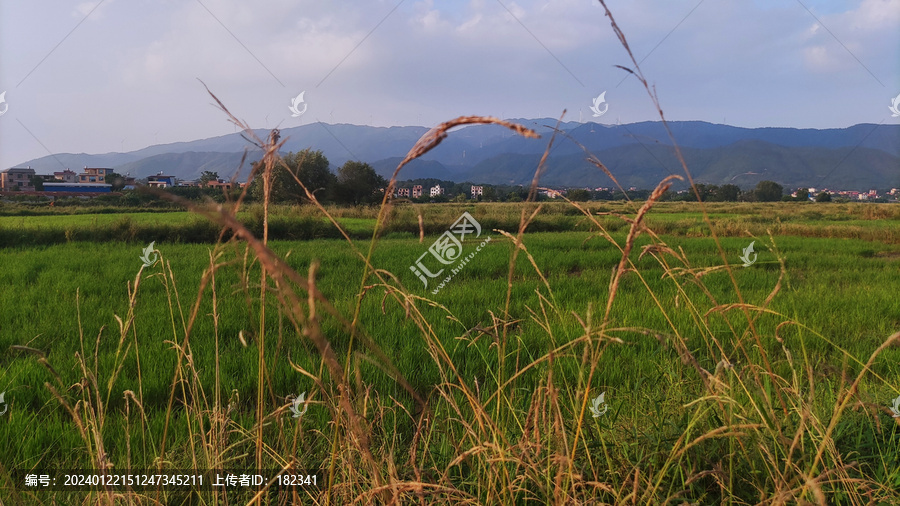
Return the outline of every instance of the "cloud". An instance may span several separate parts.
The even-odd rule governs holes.
[[[653,120],[656,114],[643,88],[616,65],[633,66],[597,2],[588,0],[515,0],[323,2],[319,0],[268,0],[263,6],[240,0],[105,1],[74,33],[72,29],[98,2],[83,2],[60,9],[56,0],[0,3],[0,90],[8,90],[9,112],[0,119],[0,166],[7,167],[47,153],[19,124],[21,120],[51,151],[106,152],[138,148],[151,144],[208,137],[234,131],[210,102],[197,78],[202,79],[238,116],[259,127],[291,126],[315,120],[383,125],[432,124],[463,114],[488,114],[512,117],[556,117],[566,108],[574,120],[605,89],[611,110],[602,120],[624,122]],[[880,123],[886,107],[883,98],[900,86],[900,0],[807,3],[819,22],[798,3],[736,0],[608,0],[608,4],[651,85],[655,85],[668,119],[722,121],[744,126],[846,126],[861,122]],[[310,110],[300,118],[291,118],[288,105],[303,90]],[[825,111],[819,106],[837,96],[845,98]]]
[[[879,61],[889,52],[885,46],[892,45],[896,48],[898,40],[897,31],[900,26],[900,0],[863,0],[853,9],[835,13],[817,15],[818,21],[812,20],[804,34],[803,57],[808,70],[822,74],[834,74],[854,69],[868,72],[870,67],[873,73],[887,77],[888,71],[879,69]]]

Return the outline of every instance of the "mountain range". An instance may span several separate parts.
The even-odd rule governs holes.
[[[540,183],[554,187],[580,187],[615,186],[606,174],[587,161],[589,151],[607,167],[623,187],[652,188],[670,173],[685,176],[670,138],[661,121],[613,125],[593,123],[563,122],[545,118],[510,120],[537,130],[542,139],[526,139],[498,125],[471,125],[452,132],[440,145],[402,170],[399,180],[428,178],[488,184],[528,185],[555,129],[557,133]],[[698,121],[675,121],[668,124],[695,181],[711,184],[731,183],[749,189],[761,180],[773,180],[789,188],[803,186],[848,190],[862,190],[900,187],[900,125],[861,124],[837,129],[744,128]],[[236,172],[247,149],[247,163],[261,158],[261,150],[236,133],[211,138],[152,146],[127,153],[85,154],[63,153],[26,161],[17,166],[30,166],[39,173],[51,173],[66,168],[105,167],[140,178],[161,172],[188,180],[198,178],[203,171],[214,171],[228,179]],[[297,151],[310,147],[324,152],[334,170],[348,160],[360,160],[368,163],[387,179],[412,146],[429,128],[417,126],[377,127],[359,125],[315,123],[281,130],[285,151]],[[244,165],[237,178],[243,181],[250,169]],[[258,137],[266,138],[268,131],[256,130]],[[686,188],[686,181],[674,187]]]

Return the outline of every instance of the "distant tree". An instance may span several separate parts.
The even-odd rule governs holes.
[[[518,192],[512,191],[513,192],[509,192],[506,198],[507,203],[508,202],[522,202],[523,200],[521,196],[520,196]]]
[[[720,189],[718,185],[711,185],[700,185],[703,187],[703,191],[701,195],[703,201],[707,201],[714,202],[721,201],[720,196]]]
[[[631,190],[627,191],[627,196],[632,200],[641,200],[641,201],[645,200],[651,195],[651,190],[641,189],[639,190]]]
[[[572,201],[579,202],[583,202],[591,200],[591,193],[589,190],[581,189],[571,189],[567,191],[567,198]]]
[[[815,200],[817,202],[830,202],[832,201],[832,197],[830,193],[828,192],[824,192],[824,191],[816,195]]]
[[[599,191],[592,192],[592,196],[594,200],[613,200],[613,194],[607,190],[601,190]]]
[[[809,199],[809,195],[810,193],[808,188],[798,188],[796,192],[796,199],[794,200],[801,201],[808,201]]]
[[[741,192],[739,186],[732,184],[726,184],[719,187],[717,193],[719,201],[728,202],[734,202],[738,201]]]
[[[199,186],[206,186],[207,183],[211,182],[218,182],[219,176],[217,172],[211,171],[203,171],[199,178]]]
[[[781,200],[783,191],[783,187],[774,181],[765,180],[758,183],[754,191],[757,200],[761,202],[773,202]]]
[[[287,169],[279,163],[273,168],[270,201],[275,202],[300,202],[307,199],[306,193],[297,182],[298,178],[308,190],[314,194],[318,200],[327,200],[333,192],[337,177],[330,171],[328,160],[321,151],[313,151],[308,148],[297,153],[289,153],[283,157]],[[252,182],[250,191],[255,200],[262,201],[264,197],[263,178],[261,170]]]
[[[704,183],[696,183],[693,188],[697,191],[695,196],[693,191],[690,192],[695,200],[698,195],[701,201],[709,201],[712,189],[717,188],[715,185],[708,185]]]
[[[483,190],[482,199],[487,202],[492,202],[497,200],[497,194],[496,189],[492,186],[485,185]]]
[[[382,195],[378,190],[387,186],[387,181],[374,170],[369,164],[356,161],[347,161],[338,171],[335,195],[338,201],[354,205],[369,204],[381,200]]]
[[[458,193],[452,200],[453,202],[462,203],[466,202],[467,198],[465,193]]]
[[[104,182],[111,185],[111,190],[116,191],[121,190],[125,185],[125,180],[123,176],[114,172],[112,172],[105,175]]]
[[[34,187],[36,191],[44,191],[44,179],[39,176],[36,175],[31,177],[30,181],[32,186]]]
[[[740,189],[737,185],[729,184],[720,186],[711,184],[697,183],[695,186],[697,193],[702,201],[716,202],[737,201],[740,195]],[[689,199],[687,196],[685,200],[695,200],[696,196],[693,191],[689,191]]]

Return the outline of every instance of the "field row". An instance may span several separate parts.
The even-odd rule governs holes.
[[[719,204],[707,203],[706,207],[712,230],[722,237],[763,236],[767,234],[867,240],[900,245],[900,205],[780,203],[764,207],[759,204]],[[222,230],[202,217],[185,211],[168,212],[130,212],[95,214],[55,214],[31,216],[0,216],[0,247],[25,247],[86,241],[91,242],[118,241],[146,243],[150,241],[184,243],[216,243]],[[486,227],[492,229],[516,230],[520,217],[520,207],[510,204],[444,205],[393,206],[381,231],[385,235],[397,234],[402,237],[439,233],[464,211],[469,211]],[[274,239],[297,240],[342,237],[337,229],[313,206],[272,208],[269,219],[269,237]],[[659,234],[687,237],[710,236],[710,228],[696,203],[659,203],[646,219],[647,225]],[[528,228],[532,231],[555,231],[590,230],[594,228],[582,211],[570,205],[551,203],[542,205],[542,212]],[[360,207],[356,208],[329,208],[330,212],[351,236],[362,239],[371,238],[378,209]],[[634,216],[638,203],[586,204],[584,209],[608,230],[617,231],[628,225],[619,216]],[[262,207],[249,206],[237,216],[256,235],[262,234]]]

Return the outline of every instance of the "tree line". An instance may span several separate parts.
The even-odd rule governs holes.
[[[284,164],[279,164],[273,169],[270,193],[270,202],[289,203],[301,202],[309,200],[303,186],[321,202],[355,205],[369,204],[380,202],[388,182],[367,163],[356,161],[348,161],[339,167],[336,174],[331,171],[329,161],[321,151],[308,148],[296,153],[292,152],[282,156]],[[249,193],[253,199],[261,201],[264,197],[263,178],[259,175],[252,180]]]
[[[304,185],[320,202],[347,205],[364,205],[380,203],[389,182],[368,164],[360,161],[348,161],[338,168],[336,173],[331,171],[329,161],[322,151],[308,148],[298,152],[291,152],[282,156],[283,163],[273,169],[270,201],[278,203],[302,203],[310,200],[303,189]],[[733,184],[721,185],[698,183],[690,190],[678,192],[666,191],[660,201],[695,201],[699,199],[706,202],[770,202],[786,200],[809,200],[809,189],[799,188],[796,197],[785,196],[783,185],[767,180],[758,183],[755,188],[745,191]],[[459,183],[430,178],[398,182],[398,188],[411,188],[414,184],[423,186],[423,196],[412,201],[425,202],[465,201],[470,199],[471,183]],[[647,189],[623,191],[619,190],[593,190],[576,188],[566,190],[566,198],[573,201],[647,199],[653,191]],[[491,185],[483,184],[483,194],[471,200],[490,202],[520,202],[528,198],[529,189],[520,185]],[[206,183],[219,181],[218,172],[204,171],[199,178],[200,187],[174,187],[166,190],[191,200],[210,196],[216,200],[224,200],[225,196],[220,188],[206,188]],[[248,193],[250,200],[259,201],[264,199],[262,177],[258,176],[251,181]],[[106,176],[106,183],[111,184],[114,192],[124,187],[124,177],[112,172]],[[144,204],[155,197],[131,195],[128,204]],[[445,190],[445,194],[431,197],[428,190],[438,184]],[[823,191],[814,197],[817,202],[831,202],[831,195]],[[42,190],[43,182],[38,176],[32,181],[38,191]],[[228,191],[235,198],[241,191],[236,188]],[[259,161],[252,164],[257,175]],[[538,196],[539,200],[547,200],[548,196]]]

